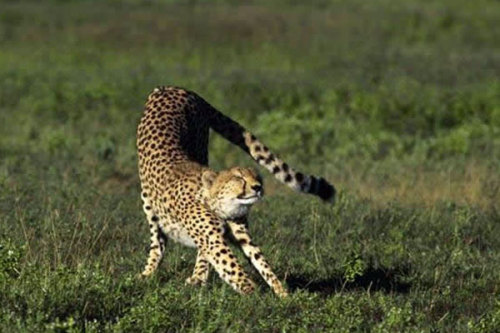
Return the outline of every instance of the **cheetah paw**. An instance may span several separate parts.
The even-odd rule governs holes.
[[[192,277],[188,277],[185,281],[186,286],[187,285],[198,286],[204,286],[206,283],[207,282],[197,277],[191,276]]]

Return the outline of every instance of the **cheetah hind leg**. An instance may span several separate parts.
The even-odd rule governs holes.
[[[141,274],[141,277],[148,277],[156,271],[163,257],[166,243],[166,237],[161,230],[157,224],[153,225],[150,229],[151,233],[151,240],[147,262]]]
[[[192,276],[188,277],[186,280],[186,284],[193,285],[198,285],[205,286],[209,275],[209,263],[202,251],[198,251],[198,252],[194,269]]]
[[[147,277],[154,273],[158,267],[163,257],[165,248],[166,241],[166,237],[161,230],[159,223],[159,218],[153,211],[150,201],[143,194],[142,198],[143,202],[143,209],[146,215],[150,230],[150,245],[149,252],[146,265],[140,276],[143,277]]]

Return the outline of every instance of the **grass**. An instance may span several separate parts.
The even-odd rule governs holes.
[[[94,1],[0,2],[0,331],[390,331],[499,331],[500,181],[500,65],[499,4],[488,0],[427,2],[413,1],[314,1],[308,6],[284,0],[271,2],[253,1],[238,5],[227,1],[182,3],[178,1],[122,2],[98,2]],[[278,300],[255,274],[261,288],[248,298],[237,295],[213,274],[206,289],[183,286],[193,267],[195,252],[171,242],[159,273],[146,282],[134,278],[144,265],[149,237],[140,204],[135,149],[135,131],[147,93],[158,84],[176,84],[196,91],[225,113],[242,123],[297,169],[324,176],[337,185],[340,194],[334,206],[324,205],[314,198],[287,191],[264,172],[267,196],[251,214],[251,232],[276,272],[293,292],[287,300]],[[210,143],[211,165],[217,169],[237,165],[254,165],[243,153],[214,135]]]

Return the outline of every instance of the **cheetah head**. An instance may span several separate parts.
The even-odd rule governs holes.
[[[208,169],[203,172],[202,177],[203,188],[202,195],[207,205],[220,217],[226,219],[234,219],[242,217],[248,214],[250,207],[260,199],[263,194],[262,181],[259,175],[253,170],[249,168],[234,167],[217,173]]]

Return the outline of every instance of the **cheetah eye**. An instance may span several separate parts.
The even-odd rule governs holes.
[[[236,175],[233,179],[233,181],[244,187],[246,186],[246,181],[243,177],[237,176]]]

